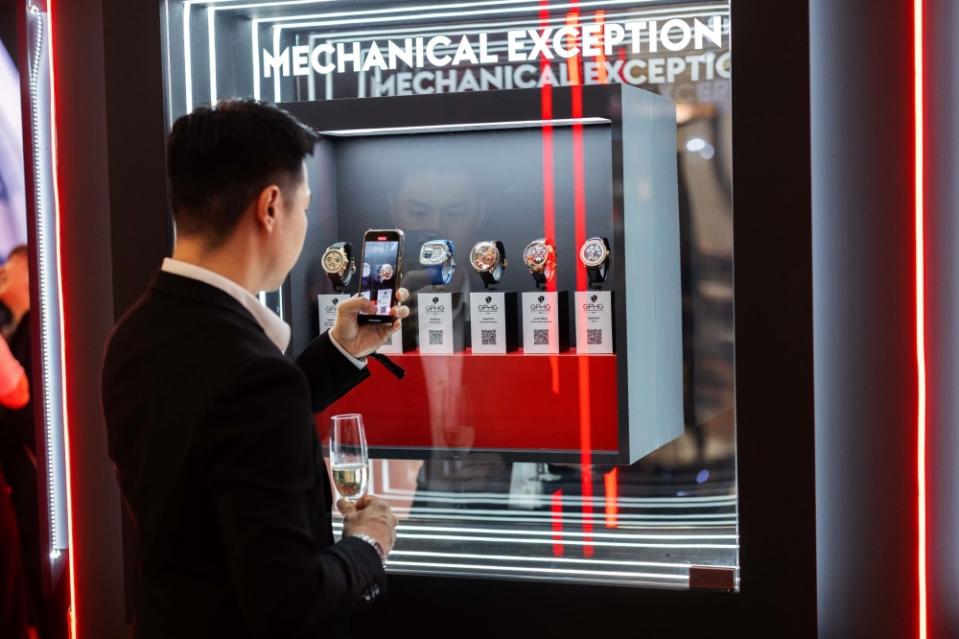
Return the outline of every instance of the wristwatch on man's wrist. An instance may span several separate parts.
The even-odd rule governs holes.
[[[372,537],[362,533],[352,533],[347,537],[359,539],[371,545],[376,551],[380,557],[382,563],[385,567],[388,555],[384,550],[381,544]]]
[[[337,290],[342,290],[347,287],[356,269],[352,253],[352,248],[350,242],[337,242],[326,249],[321,259],[322,268]]]

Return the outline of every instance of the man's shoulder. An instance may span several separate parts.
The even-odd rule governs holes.
[[[149,287],[114,326],[107,340],[104,366],[107,371],[118,361],[141,357],[155,366],[187,357],[197,365],[207,364],[216,367],[234,367],[243,362],[259,358],[285,359],[255,322],[238,303],[235,310],[227,304],[218,305],[165,293]]]

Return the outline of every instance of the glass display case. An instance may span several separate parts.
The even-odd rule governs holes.
[[[301,349],[327,326],[339,300],[356,292],[365,268],[345,287],[323,269],[323,255],[338,242],[349,242],[356,260],[366,228],[401,228],[405,233],[403,285],[411,290],[413,315],[385,352],[407,372],[401,381],[371,363],[375,375],[316,419],[322,434],[334,413],[362,412],[373,456],[371,490],[389,500],[401,521],[388,572],[656,587],[738,590],[739,522],[735,438],[731,110],[728,2],[645,3],[632,0],[545,2],[518,0],[459,2],[164,1],[161,5],[167,124],[196,106],[237,95],[277,102],[322,134],[308,167],[313,201],[304,255],[283,288],[261,298],[293,325],[292,352]]]

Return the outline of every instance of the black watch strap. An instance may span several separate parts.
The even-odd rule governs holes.
[[[385,355],[377,352],[369,354],[369,357],[377,361],[398,379],[403,379],[406,374],[405,370]]]
[[[589,285],[596,286],[603,284],[606,280],[608,276],[610,258],[609,257],[609,252],[610,248],[608,238],[604,237],[602,238],[607,250],[607,256],[600,265],[586,268]]]
[[[484,285],[488,287],[497,284],[501,280],[506,262],[505,244],[497,239],[494,243],[499,254],[499,259],[491,270],[480,272]]]
[[[531,274],[537,287],[541,289],[545,288],[547,284],[553,277],[555,273],[555,252],[554,254],[549,255],[546,262],[541,270],[536,270],[530,269]]]

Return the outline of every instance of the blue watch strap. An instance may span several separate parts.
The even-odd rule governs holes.
[[[453,256],[455,255],[455,244],[450,240],[438,240],[446,243],[449,254],[449,258],[441,264],[427,266],[425,270],[429,276],[430,280],[433,285],[448,285],[452,279],[455,268],[455,261]]]

